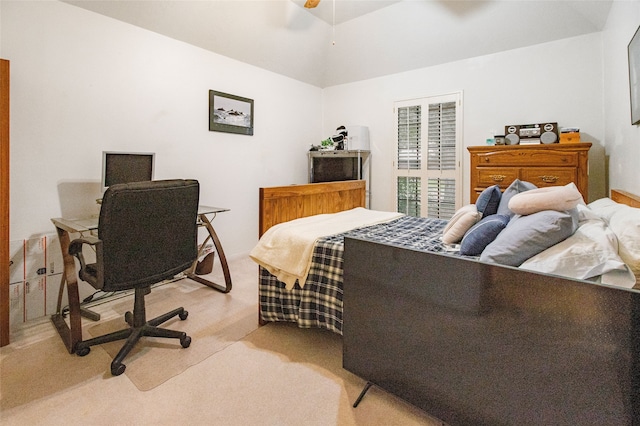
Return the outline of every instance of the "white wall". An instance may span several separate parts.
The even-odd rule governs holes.
[[[248,252],[258,239],[258,187],[306,182],[306,150],[321,135],[321,90],[317,88],[64,3],[1,1],[0,56],[11,61],[11,240],[19,240],[54,231],[50,217],[97,213],[102,150],[152,151],[156,153],[156,178],[196,178],[201,183],[201,203],[231,208],[231,212],[218,215],[214,223],[228,256]],[[209,132],[208,127],[208,93],[212,89],[255,99],[255,136]]]
[[[483,144],[488,134],[493,130],[500,134],[504,133],[504,125],[555,121],[561,126],[579,126],[584,140],[593,142],[590,157],[590,199],[604,196],[604,185],[602,93],[601,37],[598,33],[470,59],[369,80],[327,88],[324,92],[324,131],[329,133],[341,124],[357,124],[369,126],[372,149],[372,167],[371,200],[373,209],[390,210],[395,208],[393,197],[394,191],[391,173],[394,154],[394,101],[463,91],[464,114],[463,191],[465,203],[469,201],[469,156],[466,146]]]
[[[393,210],[391,172],[394,136],[393,101],[460,91],[464,92],[464,146],[481,144],[492,129],[499,133],[505,124],[556,121],[562,126],[580,126],[584,139],[593,142],[590,163],[590,199],[607,194],[605,151],[608,157],[612,186],[640,193],[635,163],[640,149],[639,128],[630,126],[626,46],[639,22],[639,2],[614,2],[607,31],[360,82],[319,89],[61,2],[16,2],[0,1],[0,56],[11,61],[12,78],[11,145],[11,240],[18,240],[53,232],[49,217],[97,211],[101,150],[153,151],[157,153],[157,178],[192,177],[201,180],[203,203],[229,207],[233,211],[217,216],[216,225],[228,256],[247,252],[256,241],[258,187],[306,182],[306,152],[310,144],[334,133],[338,125],[369,125],[373,153],[372,208]],[[207,93],[211,88],[255,99],[255,135],[251,137],[207,131]],[[469,200],[468,152],[464,150],[464,198]]]
[[[629,79],[627,46],[640,24],[640,1],[615,1],[612,5],[608,21],[603,32],[604,106],[603,106],[605,121],[605,147],[608,160],[609,188],[614,188],[626,190],[636,194],[640,194],[640,173],[638,167],[638,160],[640,156],[640,125],[631,126]]]

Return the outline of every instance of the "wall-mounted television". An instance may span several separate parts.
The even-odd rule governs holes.
[[[631,121],[633,125],[640,124],[640,27],[638,27],[628,46],[629,77],[630,87],[631,113]]]
[[[114,184],[147,181],[153,180],[154,176],[155,153],[143,152],[121,152],[103,151],[102,158],[102,177],[101,184],[103,193],[110,186]]]

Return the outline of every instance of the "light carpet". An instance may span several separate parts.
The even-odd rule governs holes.
[[[370,389],[357,408],[352,407],[367,381],[342,368],[342,337],[324,329],[302,329],[291,323],[271,323],[257,329],[240,341],[217,353],[201,365],[210,365],[211,373],[205,378],[195,377],[195,370],[189,370],[171,382],[177,387],[188,384],[200,389],[208,383],[214,384],[215,402],[226,409],[213,412],[203,411],[203,424],[238,425],[262,424],[267,425],[399,425],[443,426],[441,422],[413,406],[374,386]]]
[[[72,362],[77,360],[69,354],[58,335],[52,335],[48,332],[48,337],[19,345],[14,343],[0,350],[0,411],[8,410],[25,404],[32,401],[46,398],[74,387],[80,386],[92,377],[100,376],[105,370],[105,365],[111,362],[109,357],[104,351],[96,350],[92,357],[85,362],[78,364]]]
[[[178,339],[171,339],[143,337],[123,361],[126,366],[125,374],[141,391],[148,391],[242,338],[258,327],[257,299],[254,293],[235,289],[225,294],[186,279],[154,288],[145,298],[146,302],[147,320],[182,306],[189,312],[188,318],[182,322],[177,316],[164,323],[162,327],[186,332],[192,339],[191,345],[186,349],[181,347]],[[133,309],[133,300],[129,297],[111,305],[118,317],[87,328],[88,334],[92,337],[106,334],[128,326],[124,320],[124,313]],[[92,347],[91,353],[77,361],[79,365],[91,358],[95,349],[102,348],[113,359],[122,347],[125,340],[121,340]],[[110,362],[104,367],[110,372]]]
[[[151,338],[139,348],[137,353],[126,359],[127,373],[114,378],[110,373],[111,356],[100,346],[94,347],[90,354],[82,358],[69,354],[48,319],[24,330],[9,345],[0,349],[0,424],[8,426],[35,425],[55,426],[133,424],[137,425],[208,424],[231,426],[252,424],[275,425],[359,426],[376,424],[441,426],[441,422],[374,386],[355,410],[352,405],[366,382],[342,368],[342,341],[339,335],[320,329],[300,329],[294,324],[271,324],[249,331],[257,326],[257,266],[246,257],[232,263],[234,288],[227,296],[189,280],[177,282],[162,290],[154,290],[149,297],[149,314],[154,315],[184,304],[191,316],[185,321],[175,320],[168,327],[188,331],[193,337],[192,347],[184,349],[177,343],[156,342]],[[133,305],[133,297],[93,307],[103,316],[103,322],[117,321],[121,327],[125,325],[121,315]],[[143,392],[127,374],[133,374],[146,369],[149,375],[147,386],[163,383]],[[197,356],[189,354],[199,340],[210,348]],[[87,330],[101,324],[83,320],[86,338]],[[180,358],[185,356],[195,357],[188,362]],[[236,342],[232,339],[248,333]],[[179,357],[177,361],[165,357]]]

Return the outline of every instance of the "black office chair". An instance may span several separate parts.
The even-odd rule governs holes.
[[[111,364],[111,374],[121,375],[126,368],[122,361],[142,336],[178,338],[182,347],[187,349],[192,339],[184,332],[156,327],[177,315],[184,321],[189,313],[181,307],[151,320],[146,320],[144,296],[149,293],[151,285],[172,277],[190,268],[197,257],[197,214],[199,199],[199,183],[195,180],[167,180],[113,185],[104,194],[99,219],[98,238],[86,237],[71,241],[69,252],[80,260],[79,277],[97,289],[107,292],[135,289],[134,312],[126,312],[125,319],[129,328],[78,343],[75,349],[78,356],[86,356],[90,351],[90,346],[123,339],[128,339]],[[85,243],[95,247],[96,263],[87,264],[82,253]]]

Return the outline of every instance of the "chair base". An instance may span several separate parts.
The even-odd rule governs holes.
[[[148,287],[135,288],[134,313],[128,312],[125,315],[125,320],[131,327],[121,330],[80,342],[76,346],[76,354],[80,356],[86,356],[90,351],[90,346],[92,346],[114,341],[126,339],[125,343],[111,363],[111,371],[112,375],[116,376],[121,374],[125,371],[126,367],[122,362],[140,339],[144,336],[155,337],[172,338],[179,339],[182,347],[186,348],[190,346],[191,338],[184,332],[159,327],[157,326],[176,316],[184,321],[188,316],[188,312],[182,307],[173,310],[148,321],[146,319],[144,300],[144,295],[148,293]]]

